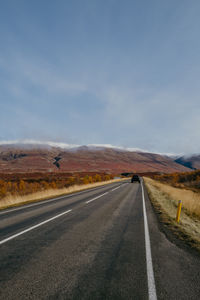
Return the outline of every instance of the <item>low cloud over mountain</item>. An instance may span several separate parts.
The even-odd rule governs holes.
[[[170,172],[189,171],[188,168],[174,161],[172,157],[155,153],[150,153],[144,150],[132,148],[117,147],[110,145],[103,145],[99,144],[83,146],[77,145],[73,145],[62,143],[33,141],[30,140],[26,141],[18,141],[0,142],[0,172],[50,172],[54,171],[63,172],[105,172],[110,173],[133,172]]]

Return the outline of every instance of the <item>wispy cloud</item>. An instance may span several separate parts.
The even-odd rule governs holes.
[[[40,62],[36,59],[34,62],[34,56],[31,61],[27,58],[21,57],[20,53],[18,57],[16,53],[10,53],[5,59],[4,61],[0,61],[1,68],[5,70],[10,73],[6,83],[6,79],[4,79],[5,83],[11,90],[16,97],[23,95],[30,94],[29,88],[32,87],[36,89],[41,89],[41,92],[49,94],[68,94],[66,95],[75,94],[79,94],[87,91],[87,87],[84,83],[79,81],[75,81],[65,74],[60,75],[62,72],[54,69],[54,65],[50,65],[44,60]]]
[[[150,3],[144,6],[141,1],[130,1],[125,6],[119,1],[100,1],[93,4],[89,0],[79,6],[75,5],[73,1],[69,4],[62,3],[49,6],[47,14],[45,1],[38,6],[38,1],[26,4],[4,3],[0,12],[1,47],[0,52],[0,87],[1,91],[0,116],[1,139],[19,140],[18,139],[53,140],[72,141],[72,144],[100,144],[119,145],[119,147],[144,149],[157,152],[198,152],[200,147],[199,136],[200,129],[199,82],[199,55],[200,43],[198,37],[200,3],[196,3],[192,6],[185,2],[181,3],[171,1],[154,3],[153,9]]]
[[[60,142],[46,141],[30,140],[26,139],[24,140],[20,140],[0,141],[0,145],[3,146],[9,145],[24,146],[31,146],[38,147],[36,146],[45,147],[54,147],[68,150],[69,149],[75,149],[84,146],[88,147],[90,149],[94,149],[92,150],[106,148],[110,149],[114,149],[124,151],[132,152],[136,152],[153,153],[162,155],[173,156],[178,155],[174,153],[164,153],[154,152],[150,152],[147,150],[142,149],[138,148],[134,148],[118,146],[113,145],[109,144],[93,144],[81,145],[64,143]]]

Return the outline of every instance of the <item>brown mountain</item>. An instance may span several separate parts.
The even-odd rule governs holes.
[[[90,148],[85,146],[70,150],[64,150],[60,148],[46,147],[38,147],[34,146],[30,147],[14,146],[0,146],[0,173],[45,172],[105,172],[110,173],[133,172],[164,172],[164,173],[189,171],[190,170],[186,167],[173,161],[173,159],[167,156],[149,153],[124,151],[110,148]]]

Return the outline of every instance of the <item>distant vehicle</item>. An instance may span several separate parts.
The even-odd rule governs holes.
[[[139,182],[140,184],[140,179],[138,175],[134,174],[136,175],[133,175],[131,179],[131,183],[135,182]]]

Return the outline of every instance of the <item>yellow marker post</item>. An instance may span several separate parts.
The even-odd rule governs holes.
[[[180,217],[181,212],[182,202],[183,201],[179,200],[177,209],[176,222],[179,223]]]

